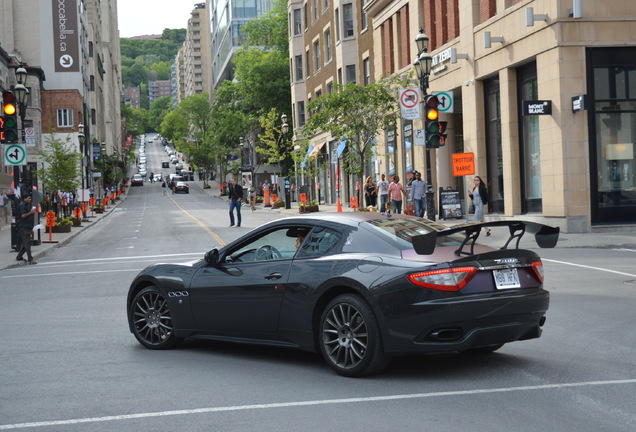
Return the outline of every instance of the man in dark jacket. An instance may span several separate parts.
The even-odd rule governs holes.
[[[17,261],[22,261],[25,253],[27,254],[28,264],[36,264],[31,253],[31,245],[33,233],[34,221],[34,215],[36,212],[36,207],[32,205],[32,195],[24,195],[22,201],[18,206],[16,218],[16,223],[22,242],[21,247],[16,258]]]
[[[235,225],[235,221],[233,211],[236,207],[237,217],[237,222],[236,226],[240,227],[242,222],[241,215],[241,208],[243,196],[243,188],[237,183],[236,179],[232,178],[228,189],[229,200],[228,201],[230,205],[229,207],[230,223],[230,227]]]

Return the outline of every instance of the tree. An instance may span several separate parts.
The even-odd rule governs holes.
[[[38,170],[38,175],[44,185],[45,189],[53,193],[60,191],[67,192],[75,192],[81,184],[81,169],[80,164],[81,158],[81,154],[75,150],[71,138],[67,135],[65,142],[51,134],[46,137],[46,147],[38,151],[44,163],[44,167]]]
[[[261,146],[256,148],[256,152],[265,156],[268,164],[282,164],[282,171],[284,175],[288,174],[291,168],[293,161],[290,148],[291,142],[284,137],[282,132],[280,115],[273,107],[266,115],[259,118],[261,128],[264,132],[258,135]]]
[[[311,115],[303,128],[302,133],[306,140],[320,132],[330,133],[333,138],[346,140],[348,149],[344,157],[344,168],[348,173],[356,175],[361,180],[364,176],[364,171],[366,163],[372,155],[374,141],[380,130],[394,129],[399,114],[398,91],[399,78],[391,77],[376,83],[365,86],[355,84],[337,85],[333,93],[324,95],[308,104],[308,111]]]
[[[152,104],[150,110],[148,119],[149,123],[148,126],[150,130],[159,131],[164,118],[172,109],[172,96],[165,96],[155,100]]]

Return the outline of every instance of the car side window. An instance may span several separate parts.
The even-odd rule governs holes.
[[[225,263],[257,262],[277,260],[291,259],[296,252],[296,238],[288,236],[289,226],[271,231],[257,238],[255,238],[241,245],[236,249],[229,252],[225,257]]]
[[[333,252],[339,244],[342,237],[341,233],[325,228],[319,227],[312,230],[307,237],[299,250],[296,258],[312,258],[327,255]]]

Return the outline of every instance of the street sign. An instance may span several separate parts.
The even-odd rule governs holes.
[[[453,176],[475,175],[475,166],[474,153],[453,153],[452,156],[452,164]]]
[[[420,94],[418,88],[408,88],[404,89],[400,89],[399,94],[399,98],[402,118],[408,120],[414,120],[420,118]]]
[[[452,90],[451,91],[437,92],[433,91],[432,93],[438,97],[438,109],[440,113],[454,113],[454,103],[453,98],[454,94]]]
[[[425,146],[425,130],[423,129],[416,129],[414,132],[414,144],[417,146]]]
[[[35,128],[31,127],[25,127],[24,130],[24,136],[25,144],[29,147],[35,147],[36,143]]]
[[[27,165],[27,157],[26,149],[24,145],[16,144],[10,145],[5,145],[3,150],[4,156],[5,165],[16,166]]]

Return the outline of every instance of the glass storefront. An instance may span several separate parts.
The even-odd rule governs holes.
[[[592,102],[589,110],[592,194],[592,223],[636,222],[636,187],[635,164],[636,150],[635,146],[636,136],[636,48],[597,48],[588,50],[588,61],[591,71],[588,85]]]
[[[523,213],[542,211],[541,153],[540,146],[539,115],[521,115],[520,145],[521,165],[522,176],[521,191],[523,197],[522,208]],[[538,88],[536,62],[518,68],[517,72],[519,95],[519,114],[524,113],[521,105],[522,101],[538,100]]]

